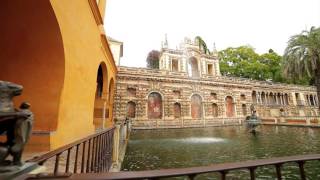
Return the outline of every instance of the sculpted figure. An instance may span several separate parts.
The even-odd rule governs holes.
[[[0,142],[0,166],[5,166],[16,165],[20,166],[22,164],[21,157],[24,147],[28,140],[32,131],[33,113],[29,109],[31,105],[25,102],[21,104],[19,109],[15,109],[12,101],[13,97],[21,94],[23,87],[19,85],[12,83],[8,82],[0,81],[0,134],[6,134],[7,138],[5,142]],[[5,160],[9,155],[13,155],[13,161]],[[11,171],[7,168],[0,168],[0,172],[5,171]]]

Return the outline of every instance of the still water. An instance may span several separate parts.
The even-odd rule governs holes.
[[[320,153],[320,129],[299,127],[273,126],[260,126],[256,135],[246,132],[246,128],[241,126],[230,126],[228,127],[216,127],[200,128],[178,129],[144,130],[136,130],[131,132],[130,139],[124,160],[122,170],[127,171],[152,170],[156,169],[175,168],[201,166],[227,162],[232,162],[295,155]],[[320,166],[319,162],[306,163],[306,168],[308,179],[320,179]],[[272,167],[257,168],[258,179],[274,179],[276,170]],[[298,172],[297,164],[293,163],[287,165],[282,168],[282,173],[285,179],[299,179],[298,175],[291,175],[292,172]],[[247,171],[235,171],[228,173],[228,179],[249,179]],[[212,173],[203,175],[197,177],[197,179],[218,179],[218,174]]]

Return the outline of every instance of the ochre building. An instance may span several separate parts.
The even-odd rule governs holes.
[[[3,0],[0,4],[0,15],[1,19],[0,38],[0,80],[13,82],[24,86],[23,94],[14,100],[17,106],[23,101],[29,102],[35,115],[33,134],[28,145],[34,151],[47,151],[89,135],[102,128],[112,125],[113,95],[117,69],[110,50],[103,25],[106,0],[32,0],[28,1],[18,0]]]
[[[211,126],[237,124],[242,123],[251,112],[250,106],[254,104],[257,111],[257,115],[266,123],[277,123],[304,124],[315,125],[319,124],[319,104],[315,87],[311,86],[304,86],[267,82],[269,81],[258,81],[240,78],[222,76],[219,67],[219,59],[215,49],[212,54],[207,54],[199,47],[198,43],[186,38],[178,49],[169,49],[166,42],[164,43],[161,52],[159,65],[159,69],[136,68],[130,67],[118,67],[116,96],[115,103],[115,118],[120,120],[127,118],[132,119],[133,128],[171,128]]]

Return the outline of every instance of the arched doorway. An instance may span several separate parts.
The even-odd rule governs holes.
[[[197,119],[202,118],[202,99],[200,95],[196,94],[191,97],[191,116],[193,119]]]
[[[96,89],[94,107],[93,122],[95,126],[95,129],[99,129],[104,127],[105,125],[106,118],[108,117],[107,102],[107,96],[106,98],[107,90],[107,84],[108,86],[107,79],[107,68],[104,62],[103,62],[99,65],[97,73],[96,85]]]
[[[175,104],[174,102],[174,118],[180,118],[181,116],[181,107],[180,103],[176,102]]]
[[[151,119],[161,119],[162,117],[162,98],[160,94],[156,92],[153,92],[149,94],[148,99],[148,118]]]
[[[196,78],[200,77],[200,74],[198,65],[198,61],[195,57],[191,57],[189,60],[189,66],[190,70],[189,71],[189,75],[191,75],[191,77],[195,77]]]
[[[216,103],[213,103],[212,106],[212,113],[213,117],[218,117],[218,107]]]
[[[231,96],[227,96],[225,102],[226,100],[226,116],[229,117],[233,117],[235,116],[235,112],[233,98]]]
[[[127,103],[127,117],[130,118],[135,118],[136,114],[136,104],[133,102],[131,101]]]

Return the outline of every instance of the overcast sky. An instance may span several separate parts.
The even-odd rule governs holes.
[[[124,55],[121,61],[121,65],[139,67],[145,67],[148,52],[154,49],[160,50],[161,46],[161,42],[167,33],[170,48],[176,48],[185,37],[193,38],[198,35],[202,37],[206,42],[211,50],[214,42],[218,50],[222,50],[228,47],[237,47],[243,45],[250,45],[254,47],[258,53],[266,53],[270,48],[282,55],[289,37],[313,26],[320,27],[320,0],[107,0],[107,6],[105,20],[105,25],[107,35],[124,43]]]

